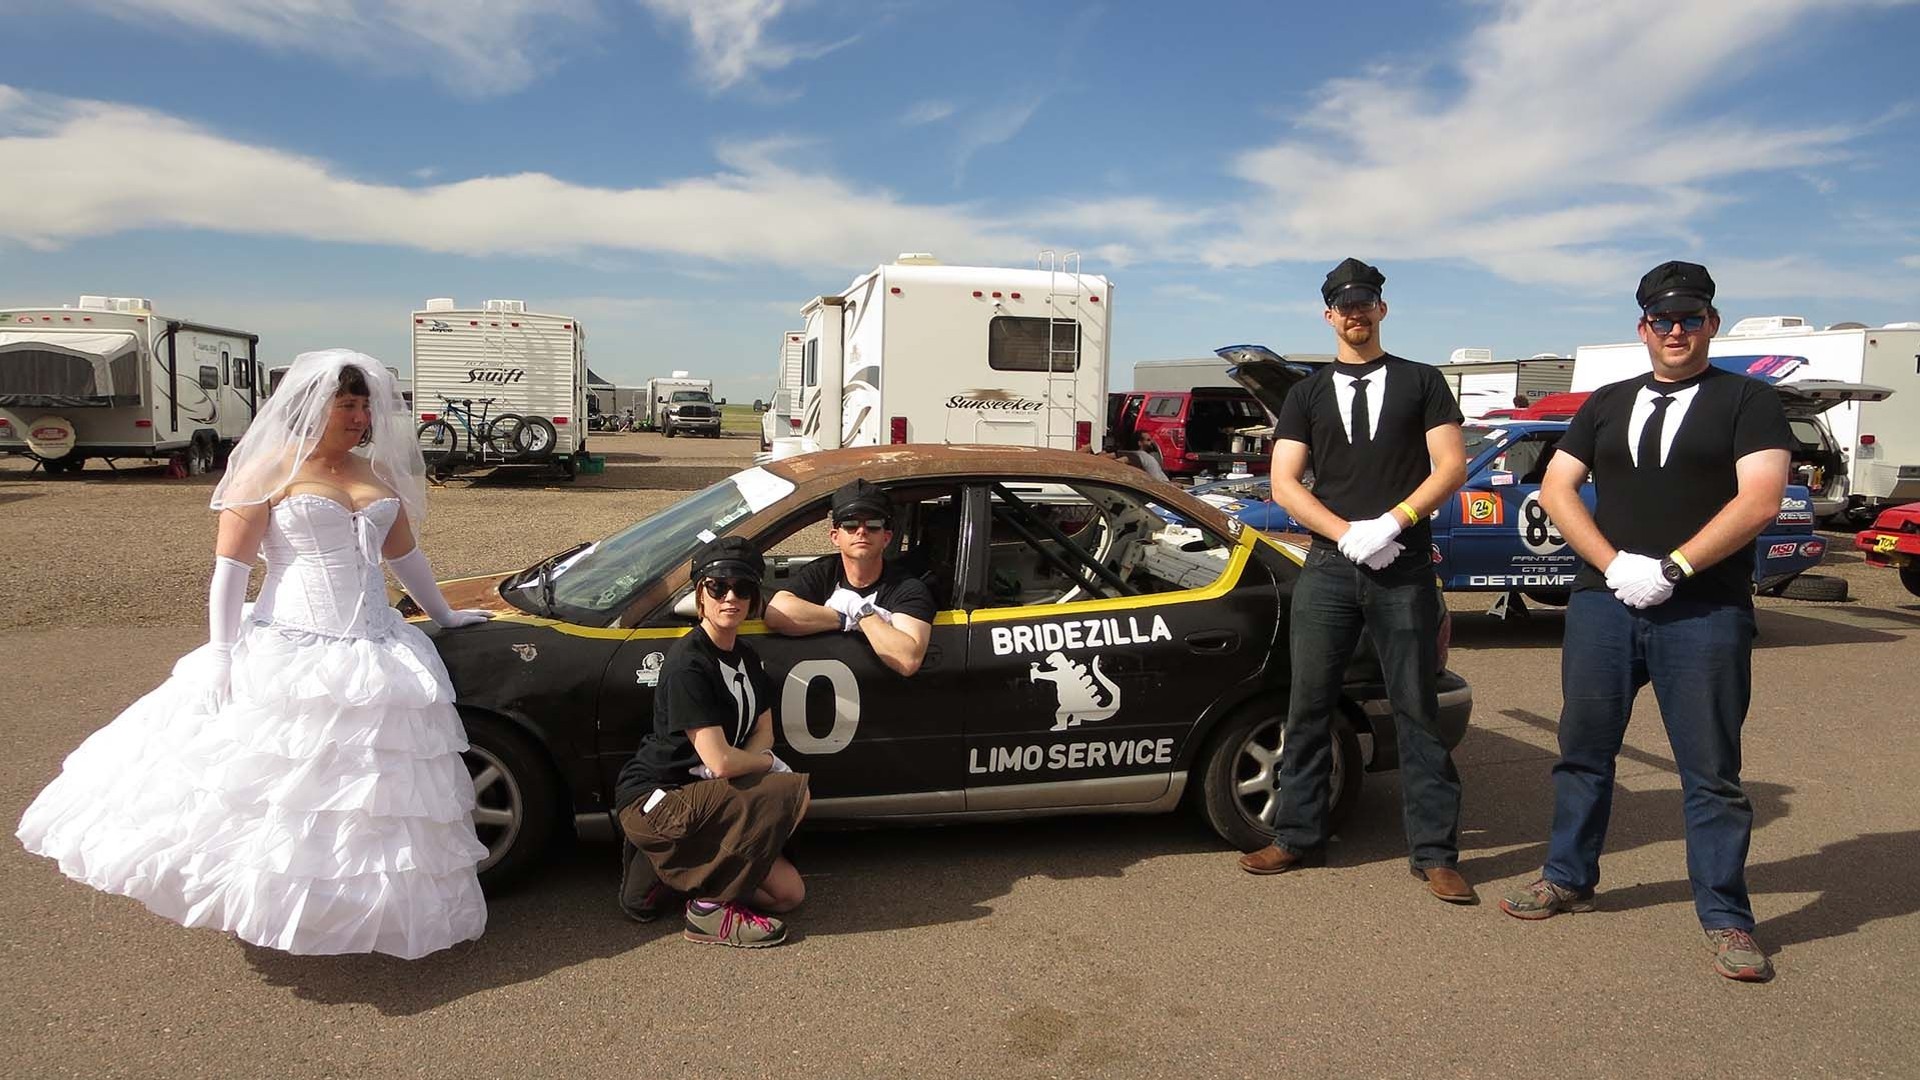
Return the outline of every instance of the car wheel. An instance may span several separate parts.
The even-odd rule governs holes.
[[[1907,566],[1899,569],[1900,580],[1905,588],[1913,595],[1920,596],[1920,566]]]
[[[1279,803],[1278,777],[1284,734],[1284,716],[1257,710],[1229,719],[1211,742],[1204,761],[1200,806],[1209,825],[1228,843],[1243,851],[1253,851],[1272,843]],[[1337,831],[1357,804],[1363,768],[1358,738],[1344,717],[1335,716],[1331,723],[1333,760],[1329,784],[1328,832]]]
[[[473,780],[476,804],[472,817],[477,835],[489,852],[477,867],[482,886],[491,893],[507,888],[541,861],[560,817],[559,785],[543,753],[525,736],[501,721],[478,715],[462,715],[470,747],[461,755]]]
[[[670,439],[675,437],[675,431],[671,425],[663,425],[662,432],[665,437]]]
[[[1825,602],[1844,601],[1850,598],[1846,579],[1835,576],[1803,573],[1785,582],[1777,594],[1788,599]]]

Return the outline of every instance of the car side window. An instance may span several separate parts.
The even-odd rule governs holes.
[[[1494,462],[1494,470],[1513,473],[1518,483],[1535,484],[1542,481],[1553,450],[1561,436],[1561,432],[1547,432],[1523,436],[1510,444]]]
[[[991,485],[989,545],[985,607],[1061,604],[1084,600],[1202,588],[1215,582],[1224,571],[1233,546],[1230,541],[1132,491],[1096,485],[1012,481]]]

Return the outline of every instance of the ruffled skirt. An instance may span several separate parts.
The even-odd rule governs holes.
[[[372,638],[334,637],[270,624],[249,624],[234,648],[230,701],[215,709],[205,647],[180,659],[170,678],[82,743],[25,813],[16,834],[28,850],[57,860],[62,873],[103,891],[124,895],[183,925],[228,931],[249,942],[298,954],[383,953],[412,959],[481,935],[487,915],[475,868],[487,853],[472,827],[473,787],[459,752],[468,747],[443,666],[425,635],[393,614]]]

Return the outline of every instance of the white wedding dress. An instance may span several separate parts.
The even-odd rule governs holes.
[[[85,741],[27,810],[16,833],[28,850],[57,860],[64,874],[104,891],[128,896],[181,925],[222,929],[255,944],[301,954],[380,952],[411,959],[481,935],[487,917],[475,866],[487,854],[472,825],[473,787],[459,754],[467,745],[445,670],[427,637],[386,603],[379,550],[402,505],[387,498],[356,512],[324,496],[295,493],[274,507],[261,550],[269,570],[233,649],[230,699],[215,711],[206,646],[179,660],[171,677]]]

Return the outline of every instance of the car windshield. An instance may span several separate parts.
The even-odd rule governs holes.
[[[710,401],[709,393],[702,391],[676,391],[671,394],[671,401],[678,402],[685,402],[690,401],[705,402]]]
[[[547,570],[554,617],[590,625],[606,625],[642,590],[688,559],[703,541],[724,533],[735,523],[788,495],[793,489],[792,483],[757,467],[736,474],[613,535],[561,559]],[[537,569],[520,575],[511,591],[528,610],[541,610],[545,605]]]
[[[1505,434],[1504,429],[1473,426],[1467,426],[1462,429],[1467,460],[1471,461],[1482,451],[1499,441]]]

